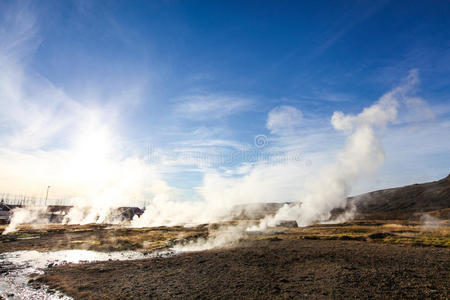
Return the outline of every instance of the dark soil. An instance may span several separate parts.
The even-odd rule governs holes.
[[[46,274],[35,280],[33,284],[40,284],[44,283],[77,299],[141,299],[145,298],[168,299],[217,299],[250,298],[267,299],[271,298],[320,299],[337,298],[341,299],[358,298],[397,299],[401,298],[420,299],[448,299],[450,283],[450,249],[446,248],[402,246],[354,241],[322,240],[262,240],[242,242],[240,247],[229,249],[219,249],[203,252],[181,254],[167,258],[158,258],[136,261],[114,261],[77,265],[67,265],[48,269]]]

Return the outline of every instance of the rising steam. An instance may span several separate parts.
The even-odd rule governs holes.
[[[206,176],[201,192],[204,201],[190,202],[176,202],[166,198],[155,199],[142,217],[133,219],[133,226],[176,225],[198,224],[219,221],[233,218],[233,206],[237,204],[257,202],[271,202],[283,200],[289,200],[295,203],[283,205],[276,214],[264,217],[257,226],[252,226],[247,230],[262,230],[276,226],[282,221],[295,220],[299,226],[306,226],[314,222],[329,220],[333,209],[347,207],[347,198],[351,192],[352,185],[359,179],[377,170],[384,163],[384,155],[379,135],[389,123],[396,123],[398,110],[401,106],[410,102],[411,96],[418,82],[418,72],[413,69],[402,84],[384,95],[375,103],[356,115],[347,115],[341,112],[335,112],[330,120],[334,129],[346,135],[347,141],[344,149],[337,154],[335,162],[325,166],[307,180],[300,190],[301,170],[292,164],[273,166],[258,166],[249,172],[245,177],[237,179],[228,179],[216,174]],[[223,234],[216,233],[211,241],[201,241],[183,248],[193,250],[210,248],[211,245],[228,243],[241,237],[238,227],[232,230],[228,227]],[[342,221],[352,218],[354,210],[350,209],[338,220]],[[299,177],[289,175],[295,172],[300,173]],[[292,183],[292,177],[299,181]]]
[[[355,182],[378,169],[383,163],[385,158],[379,135],[391,123],[396,122],[399,107],[420,106],[420,114],[425,111],[422,100],[411,96],[418,82],[418,72],[413,69],[402,84],[385,94],[375,103],[356,115],[334,112],[331,118],[332,127],[346,138],[346,144],[333,161],[312,174],[304,171],[304,165],[292,160],[278,165],[268,165],[258,161],[233,171],[241,176],[234,177],[217,171],[205,170],[202,186],[195,189],[200,199],[191,202],[177,197],[173,190],[161,177],[158,166],[149,164],[133,150],[124,152],[119,146],[127,142],[121,137],[120,116],[130,102],[139,97],[140,86],[132,87],[128,91],[122,86],[118,88],[117,97],[112,99],[92,99],[92,95],[70,95],[30,68],[26,63],[40,44],[37,20],[25,9],[18,12],[6,13],[0,20],[0,119],[0,191],[13,190],[35,195],[51,184],[53,193],[70,196],[69,204],[74,206],[62,221],[67,224],[106,223],[116,222],[110,218],[113,209],[122,206],[142,206],[145,200],[149,202],[143,215],[132,220],[131,227],[191,225],[232,220],[238,213],[234,209],[235,205],[268,202],[291,202],[281,207],[274,215],[266,216],[248,230],[262,230],[276,226],[282,221],[295,220],[300,227],[319,221],[328,221],[333,209],[346,207],[348,198]],[[284,132],[294,135],[301,126],[301,121],[306,118],[300,110],[289,106],[280,106],[269,113],[266,127],[273,136],[281,136]],[[211,239],[187,245],[182,249],[199,250],[223,245],[241,238],[244,227],[229,227],[215,232]],[[19,224],[41,221],[46,208],[23,208],[15,211],[11,224],[4,233],[14,231]],[[212,109],[199,110],[200,105],[211,103],[195,100],[194,105],[182,106],[185,110],[204,113]],[[236,108],[242,107],[238,101],[234,101]],[[352,218],[350,212],[345,218]],[[108,85],[107,90],[115,89]]]
[[[114,90],[113,96],[97,99],[89,93],[71,96],[31,68],[27,63],[41,41],[39,34],[39,25],[34,15],[26,6],[12,5],[11,8],[0,12],[0,187],[2,193],[14,192],[26,195],[42,197],[47,186],[51,185],[51,197],[60,196],[67,199],[64,204],[76,206],[66,217],[64,222],[73,223],[107,222],[112,209],[119,206],[142,205],[143,201],[157,195],[167,193],[167,185],[161,180],[155,167],[148,164],[139,157],[137,151],[124,151],[121,146],[127,143],[118,133],[121,129],[119,117],[126,112],[126,108],[139,97],[140,86],[119,86],[118,90],[110,86],[106,87],[110,91]],[[45,215],[46,209],[22,208],[15,211],[11,224],[5,232],[15,229],[18,224],[35,222],[39,215]],[[104,87],[95,86],[96,93],[101,94]]]
[[[351,191],[352,184],[361,177],[373,172],[384,163],[384,154],[379,137],[377,135],[377,130],[385,128],[388,124],[396,120],[398,107],[409,99],[409,95],[418,82],[418,70],[412,70],[404,83],[381,97],[375,104],[366,108],[358,115],[347,115],[342,112],[335,112],[330,121],[336,130],[342,132],[348,136],[345,148],[337,155],[336,162],[320,170],[316,176],[308,181],[307,192],[297,203],[284,205],[274,216],[266,216],[257,227],[250,228],[250,230],[259,229],[259,230],[275,226],[284,220],[295,220],[299,226],[305,226],[317,221],[327,221],[330,217],[330,212],[335,208],[344,208],[347,203],[347,198]]]
[[[207,172],[204,176],[203,186],[197,189],[201,199],[197,201],[186,201],[173,196],[167,183],[161,179],[157,167],[147,163],[133,153],[125,153],[117,146],[125,143],[118,133],[118,112],[124,109],[118,104],[100,108],[88,105],[81,99],[74,99],[34,72],[29,72],[28,66],[24,64],[39,44],[35,19],[21,15],[5,19],[0,44],[0,103],[2,108],[0,116],[8,125],[8,130],[0,133],[0,188],[35,193],[50,185],[55,187],[51,192],[73,196],[70,204],[75,206],[64,219],[64,223],[114,222],[109,217],[115,207],[142,203],[148,199],[150,203],[143,216],[132,221],[132,226],[185,225],[206,223],[232,219],[234,215],[233,207],[238,204],[265,202],[294,202],[283,206],[274,216],[267,216],[260,221],[258,230],[273,226],[284,220],[295,220],[300,227],[319,221],[327,221],[333,208],[345,207],[353,184],[362,177],[375,171],[383,164],[384,155],[379,136],[380,132],[390,123],[395,122],[400,104],[408,107],[423,103],[420,99],[410,96],[418,82],[418,72],[414,69],[402,84],[384,95],[374,104],[355,116],[336,111],[331,118],[333,128],[347,136],[346,146],[337,156],[335,162],[324,167],[314,174],[305,174],[302,167],[294,162],[273,166],[256,163],[239,178],[228,177],[215,173]],[[301,111],[287,107],[280,107],[269,114],[268,129],[275,135],[286,128],[284,121],[289,121],[288,127],[291,133],[295,132],[303,115]],[[12,223],[7,231],[13,230],[19,223],[34,222],[39,214],[34,210],[21,210],[14,214]],[[128,94],[121,94],[122,99],[133,98]]]

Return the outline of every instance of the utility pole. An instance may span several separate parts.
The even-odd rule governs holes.
[[[45,207],[47,207],[47,202],[48,198],[49,190],[51,186],[48,186],[47,189],[45,201]]]

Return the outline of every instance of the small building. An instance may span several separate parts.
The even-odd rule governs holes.
[[[116,209],[116,215],[119,216],[122,221],[131,221],[136,215],[139,217],[144,213],[143,210],[137,207],[120,207]]]
[[[61,223],[65,217],[73,207],[74,206],[58,205],[49,205],[46,212],[49,220],[49,222],[56,223]]]
[[[10,222],[12,215],[12,208],[7,204],[5,204],[3,198],[0,202],[0,224],[7,224]]]

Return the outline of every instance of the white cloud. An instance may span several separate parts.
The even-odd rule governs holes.
[[[281,135],[292,132],[294,129],[298,128],[301,123],[303,115],[301,111],[294,107],[290,106],[283,105],[275,108],[270,111],[268,115],[268,120],[267,118],[266,126],[273,134],[277,134]]]

